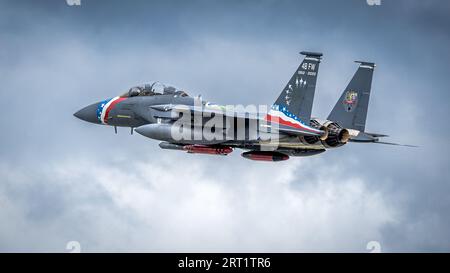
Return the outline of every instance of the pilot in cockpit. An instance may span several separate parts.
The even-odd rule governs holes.
[[[188,95],[185,91],[179,90],[176,88],[172,86],[167,86],[159,82],[155,82],[152,84],[147,84],[130,88],[129,91],[122,95],[122,97],[148,96],[161,95],[172,95],[175,97],[181,96],[182,97],[188,96]]]

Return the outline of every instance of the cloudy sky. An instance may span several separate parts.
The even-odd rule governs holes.
[[[450,35],[450,4],[446,1],[382,0],[381,6],[368,6],[364,0],[332,1],[126,1],[81,0],[81,6],[68,6],[64,0],[32,1],[0,1],[0,81],[1,85],[0,116],[0,251],[48,251],[65,252],[67,241],[79,241],[83,251],[236,251],[279,252],[296,251],[365,252],[368,241],[379,241],[383,252],[450,251],[450,179],[448,142]],[[324,52],[313,111],[314,116],[326,117],[356,69],[355,59],[377,62],[366,130],[392,135],[391,141],[420,145],[416,148],[352,144],[312,158],[296,158],[280,163],[261,163],[243,159],[238,151],[224,158],[160,150],[157,142],[120,128],[117,136],[112,128],[85,123],[71,116],[74,112],[91,103],[120,94],[131,86],[154,80],[171,83],[213,102],[225,104],[272,104],[299,63],[301,50]]]

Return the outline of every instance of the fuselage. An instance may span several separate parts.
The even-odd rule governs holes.
[[[123,96],[119,96],[92,104],[75,113],[75,117],[97,124],[118,127],[124,127],[137,128],[138,133],[140,128],[149,125],[153,125],[153,133],[147,136],[154,139],[164,141],[171,143],[190,145],[195,144],[204,145],[221,144],[236,148],[251,150],[282,151],[287,154],[297,156],[301,156],[314,155],[322,152],[337,145],[329,145],[318,137],[310,136],[294,136],[277,132],[267,132],[267,130],[261,130],[261,126],[268,124],[266,119],[262,118],[256,125],[256,131],[256,135],[249,132],[255,128],[248,123],[243,122],[244,127],[239,129],[245,132],[240,135],[235,132],[227,136],[227,138],[218,140],[201,138],[202,139],[188,139],[176,140],[171,137],[171,126],[180,116],[179,112],[173,111],[171,107],[180,105],[191,108],[197,105],[206,106],[210,104],[198,98],[194,98],[189,96],[179,96],[175,94],[161,94],[152,96],[135,96],[131,97]],[[206,124],[214,117],[208,116],[202,116],[202,125]],[[321,125],[313,120],[311,127],[318,130]],[[228,128],[228,130],[238,131],[238,122],[235,122],[233,128]],[[262,117],[268,117],[265,113]],[[225,108],[227,106],[219,106]]]

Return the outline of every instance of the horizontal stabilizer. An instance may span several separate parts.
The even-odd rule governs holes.
[[[375,133],[358,132],[356,135],[351,136],[350,140],[349,141],[356,143],[373,143],[391,145],[400,146],[413,147],[417,147],[419,146],[412,145],[393,143],[381,141],[378,139],[381,137],[387,137],[387,135]]]
[[[394,143],[386,142],[374,141],[376,142],[372,142],[375,143],[379,144],[392,145],[397,146],[412,147],[416,148],[420,146],[413,145],[403,144]]]
[[[365,134],[369,135],[375,138],[380,137],[389,137],[389,135],[374,133],[369,133],[365,132]]]

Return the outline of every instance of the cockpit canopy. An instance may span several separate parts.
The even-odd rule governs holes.
[[[129,91],[122,95],[121,97],[127,97],[144,96],[167,95],[172,95],[175,97],[179,96],[182,97],[188,96],[188,94],[184,91],[172,86],[166,85],[159,82],[154,82],[150,84],[146,84],[130,88]]]

